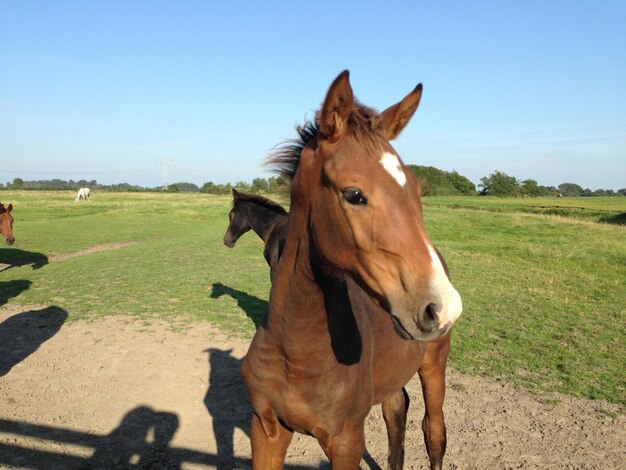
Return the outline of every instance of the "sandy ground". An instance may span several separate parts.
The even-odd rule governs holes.
[[[66,322],[67,313],[56,307],[35,306],[20,310],[6,305],[0,308],[0,467],[48,469],[103,468],[237,469],[250,467],[250,446],[247,433],[250,411],[238,369],[248,344],[228,338],[206,324],[196,324],[177,333],[160,321],[145,322],[117,317],[89,322]],[[445,409],[448,431],[448,449],[443,467],[450,469],[505,469],[522,468],[587,469],[626,468],[626,418],[615,405],[560,396],[547,400],[516,389],[505,383],[449,372]],[[420,426],[423,411],[419,380],[416,376],[407,386],[412,401],[407,435],[405,468],[420,469],[429,467]],[[362,469],[386,468],[386,432],[377,406],[366,422],[367,452],[361,464]],[[315,439],[297,434],[288,452],[286,469],[330,468]]]

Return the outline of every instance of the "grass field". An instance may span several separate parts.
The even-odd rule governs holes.
[[[537,215],[519,208],[520,204],[543,205],[541,200],[474,198],[424,198],[424,216],[429,233],[448,262],[455,285],[464,299],[464,313],[455,327],[450,364],[457,369],[471,374],[495,376],[537,392],[554,391],[626,404],[625,358],[626,354],[626,227],[576,218]],[[231,197],[200,194],[94,193],[90,202],[75,204],[71,192],[1,192],[0,201],[13,203],[15,245],[0,248],[0,263],[14,266],[0,271],[0,304],[57,306],[69,312],[69,320],[92,319],[107,315],[126,315],[147,319],[155,317],[170,320],[173,326],[206,319],[230,334],[250,339],[266,308],[269,289],[269,272],[263,257],[261,241],[253,234],[244,235],[234,250],[222,244]],[[626,212],[625,198],[558,199],[558,204],[590,202],[595,208]]]
[[[574,197],[558,198],[554,197],[522,198],[474,197],[435,196],[424,198],[424,204],[433,207],[461,208],[497,212],[516,212],[543,215],[553,215],[620,225],[626,225],[626,197]]]

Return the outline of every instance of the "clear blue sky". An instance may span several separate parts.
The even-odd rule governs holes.
[[[399,100],[419,82],[424,84],[423,100],[415,116],[394,145],[405,162],[458,171],[475,182],[498,170],[520,179],[534,179],[544,186],[570,182],[589,188],[617,189],[626,187],[626,1],[491,1],[451,2],[385,1],[314,2],[292,1],[249,2],[237,1],[0,1],[0,182],[22,179],[93,179],[105,184],[124,182],[152,187],[161,184],[161,158],[172,158],[168,182],[233,183],[271,175],[261,166],[268,151],[282,140],[295,136],[294,125],[313,116],[333,78],[344,69],[350,69],[352,86],[359,100],[381,110]]]

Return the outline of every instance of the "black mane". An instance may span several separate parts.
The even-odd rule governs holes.
[[[247,202],[262,206],[270,210],[279,214],[286,214],[286,210],[279,204],[271,200],[259,195],[246,193],[238,192],[238,197],[234,199],[233,204],[234,207],[238,202]]]
[[[289,139],[278,145],[271,151],[266,160],[265,165],[271,168],[281,176],[292,180],[296,173],[302,151],[309,141],[317,136],[319,130],[316,122],[307,121],[295,128],[299,138]],[[381,149],[382,135],[379,131],[380,121],[380,114],[374,109],[355,101],[353,109],[348,120],[348,125],[355,138],[364,145],[377,149]]]
[[[271,168],[281,176],[291,180],[294,177],[298,167],[301,152],[309,141],[317,136],[318,132],[317,124],[313,122],[308,121],[301,125],[296,126],[296,130],[299,138],[289,139],[277,145],[267,158],[265,165]]]

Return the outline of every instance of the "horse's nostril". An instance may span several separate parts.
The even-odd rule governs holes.
[[[425,312],[425,319],[428,321],[436,321],[436,307],[434,304],[430,304],[426,307]]]
[[[431,332],[436,329],[438,324],[437,317],[437,313],[438,309],[436,304],[431,304],[427,305],[424,311],[422,321],[422,327],[423,331],[427,332]]]

